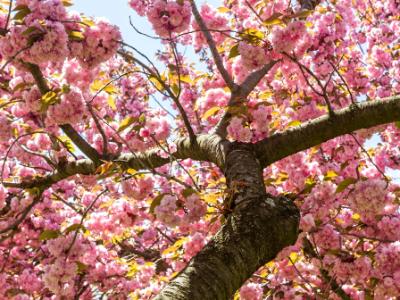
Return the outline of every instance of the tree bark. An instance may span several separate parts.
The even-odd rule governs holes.
[[[392,97],[372,101],[368,101],[354,105],[335,111],[334,116],[325,115],[307,122],[301,125],[280,133],[277,133],[267,138],[256,143],[255,148],[257,155],[262,167],[266,167],[271,164],[290,155],[320,144],[331,139],[357,130],[369,128],[379,125],[397,121],[400,120],[400,94]]]
[[[272,197],[265,192],[261,166],[255,155],[252,145],[232,143],[226,151],[224,173],[226,177],[228,186],[228,199],[232,206],[233,211],[219,231],[203,249],[189,262],[188,266],[173,279],[155,299],[194,299],[229,299],[256,270],[267,262],[271,260],[285,247],[292,244],[296,241],[298,233],[299,211],[293,203],[284,197]]]

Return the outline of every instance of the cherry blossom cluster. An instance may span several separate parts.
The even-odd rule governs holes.
[[[118,47],[118,43],[121,38],[118,28],[101,19],[95,21],[94,24],[85,24],[79,15],[68,13],[61,0],[31,1],[22,1],[16,1],[17,12],[16,17],[20,14],[15,25],[11,24],[10,28],[7,34],[0,39],[0,53],[3,58],[9,59],[16,63],[22,61],[41,65],[45,65],[49,63],[61,65],[67,57],[76,57],[86,67],[92,68],[102,62],[107,60],[114,55]]]

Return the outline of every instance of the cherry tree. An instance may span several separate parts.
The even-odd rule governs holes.
[[[89,18],[70,9],[71,0],[1,0],[0,23],[0,150],[1,154],[0,221],[0,299],[254,299],[397,299],[400,295],[400,186],[395,173],[400,169],[400,46],[400,3],[396,0],[226,0],[215,6],[195,0],[129,0],[127,5],[152,25],[142,33],[131,19],[132,28],[148,39],[158,39],[160,47],[155,58],[143,53],[134,41],[124,41],[117,27],[100,18]]]

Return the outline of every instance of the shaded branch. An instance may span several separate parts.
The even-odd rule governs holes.
[[[207,161],[212,162],[220,166],[224,165],[224,154],[221,149],[221,139],[214,135],[202,135],[196,137],[196,143],[191,143],[190,138],[180,138],[175,143],[177,151],[171,154],[173,159],[186,159],[190,158],[199,161]],[[78,175],[91,175],[95,174],[98,166],[91,159],[81,159],[79,160],[65,163],[65,164],[52,173],[44,176],[31,179],[24,180],[18,183],[10,182],[5,182],[2,184],[6,187],[20,188],[23,189],[37,187],[45,189],[58,182],[71,176]],[[131,154],[123,154],[112,160],[114,162],[120,165],[123,169],[131,168],[136,170],[145,169],[153,170],[155,168],[162,166],[171,162],[171,157],[163,158],[157,153],[161,150],[157,148],[149,150],[143,153]]]
[[[360,129],[367,128],[400,120],[400,95],[388,98],[361,103],[357,105],[352,105],[346,108],[336,111],[334,116],[323,116],[309,121],[299,126],[280,133],[275,134],[255,144],[255,149],[262,166],[265,167],[281,159],[298,152],[320,144],[331,139]]]

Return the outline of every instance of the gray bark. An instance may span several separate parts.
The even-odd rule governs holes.
[[[253,146],[235,143],[227,149],[224,170],[230,194],[233,212],[229,216],[225,224],[200,253],[193,258],[185,269],[172,280],[155,299],[202,299],[229,299],[242,284],[260,267],[274,258],[284,247],[292,244],[296,241],[298,233],[299,211],[293,203],[284,197],[272,197],[265,192],[261,166],[254,153]]]

